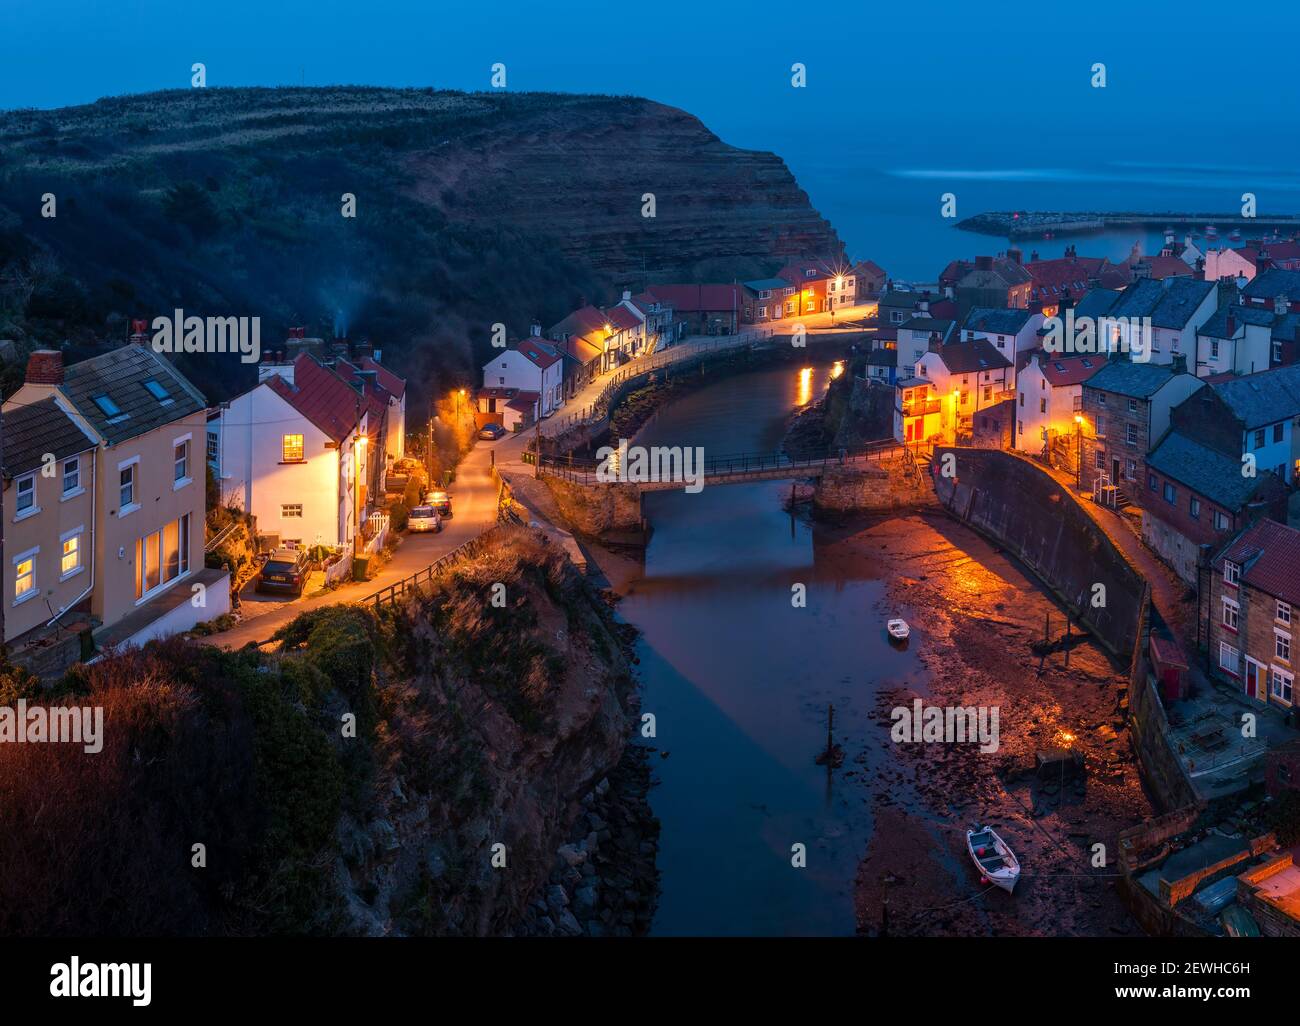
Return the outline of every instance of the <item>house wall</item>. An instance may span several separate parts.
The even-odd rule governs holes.
[[[91,583],[94,539],[94,512],[92,501],[95,456],[93,450],[78,455],[82,486],[64,498],[62,487],[64,461],[57,463],[54,477],[43,477],[38,469],[34,476],[36,512],[16,519],[16,480],[6,482],[3,493],[3,514],[5,518],[3,574],[4,638],[7,642],[48,621],[75,602]],[[15,600],[16,568],[27,558],[33,559],[34,588],[25,599]],[[63,541],[75,535],[79,538],[80,568],[65,575],[62,571]]]
[[[205,508],[204,452],[206,432],[206,411],[201,411],[136,437],[99,449],[96,470],[98,476],[96,561],[97,579],[92,610],[107,627],[159,594],[181,584],[203,567]],[[189,542],[181,566],[186,568],[171,581],[137,599],[138,543],[184,515],[189,514]],[[190,436],[189,477],[184,485],[174,481],[173,446],[184,435]],[[120,470],[124,464],[136,467],[135,506],[124,510],[119,501]]]
[[[541,396],[541,416],[548,416],[561,404],[563,396],[562,378],[563,370],[563,360],[557,361],[543,370],[517,350],[506,350],[483,367],[483,383],[485,387],[504,387],[539,392]],[[617,343],[609,346],[609,352],[618,348]],[[611,336],[611,342],[619,336]]]
[[[348,518],[353,511],[350,495],[340,498],[340,450],[325,434],[268,387],[263,384],[234,399],[222,414],[222,476],[220,483],[222,501],[230,501],[256,516],[258,533],[278,535],[282,539],[301,539],[304,544],[342,545],[349,539]],[[284,462],[284,435],[303,435],[303,463]],[[285,516],[285,505],[301,505],[302,517]],[[350,461],[351,441],[343,449]]]
[[[1295,675],[1298,656],[1293,647],[1289,660],[1279,657],[1277,650],[1277,632],[1289,635],[1294,645],[1300,620],[1300,610],[1291,607],[1289,623],[1278,620],[1277,598],[1245,583],[1235,586],[1227,582],[1222,570],[1209,573],[1209,655],[1213,673],[1255,700],[1290,709],[1295,700],[1294,684],[1290,702],[1269,692],[1268,671],[1273,668]],[[1225,599],[1237,603],[1237,626],[1235,630],[1224,622]],[[1259,668],[1253,687],[1248,686],[1247,658]],[[1234,670],[1231,655],[1225,660],[1223,650],[1225,645],[1237,650]]]

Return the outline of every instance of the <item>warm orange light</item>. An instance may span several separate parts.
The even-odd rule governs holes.
[[[1075,415],[1074,418],[1075,423],[1082,426],[1083,420],[1081,415]]]

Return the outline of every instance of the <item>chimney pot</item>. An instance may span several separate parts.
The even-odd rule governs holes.
[[[64,379],[63,357],[61,351],[51,350],[36,350],[31,353],[26,369],[25,382],[33,384],[61,385]]]

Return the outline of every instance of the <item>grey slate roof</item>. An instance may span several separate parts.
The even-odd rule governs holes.
[[[1217,288],[1217,283],[1184,276],[1166,278],[1157,284],[1163,284],[1164,297],[1158,303],[1152,316],[1153,326],[1180,330],[1185,326],[1210,293]]]
[[[1013,335],[1018,334],[1033,315],[1028,309],[1012,308],[983,308],[975,307],[969,312],[964,326],[966,330],[988,332],[998,334]]]
[[[1280,316],[1274,315],[1275,319],[1273,324],[1271,337],[1273,340],[1289,342],[1298,340],[1297,332],[1300,328],[1300,313],[1289,312]]]
[[[1213,338],[1226,339],[1231,337],[1227,331],[1227,318],[1231,314],[1239,330],[1242,324],[1265,325],[1272,325],[1275,316],[1272,311],[1263,308],[1232,305],[1227,307],[1220,307],[1199,329],[1198,334]]]
[[[943,347],[938,354],[949,372],[965,374],[1010,367],[1012,363],[993,346],[987,339],[977,339],[969,342],[952,343]]]
[[[1099,318],[1108,315],[1121,294],[1118,290],[1095,288],[1089,290],[1074,307],[1074,315],[1076,320],[1081,317]]]
[[[1300,271],[1294,271],[1277,268],[1270,268],[1251,280],[1243,291],[1243,296],[1249,299],[1260,299],[1269,300],[1284,294],[1293,300],[1300,299]]]
[[[4,477],[8,479],[27,473],[41,466],[48,452],[60,461],[73,455],[93,449],[96,444],[57,404],[53,398],[46,397],[28,405],[13,407],[3,414],[3,450],[0,456]]]
[[[1249,501],[1261,484],[1270,477],[1271,473],[1262,474],[1258,477],[1245,477],[1241,471],[1242,465],[1240,459],[1228,456],[1191,439],[1175,431],[1170,431],[1147,459],[1147,465],[1228,510],[1239,510]]]
[[[1147,363],[1136,363],[1125,360],[1111,360],[1085,383],[1085,387],[1135,398],[1149,398],[1174,376],[1172,366]]]
[[[1271,370],[1232,378],[1210,386],[1242,422],[1246,430],[1252,430],[1300,415],[1300,365],[1292,365]]]
[[[898,326],[900,330],[905,329],[916,331],[938,332],[942,338],[946,336],[955,323],[950,319],[914,316]]]
[[[763,290],[771,290],[782,289],[790,285],[790,282],[780,278],[769,278],[749,281],[743,283],[746,288],[756,292]]]
[[[207,409],[204,397],[171,363],[143,345],[131,344],[67,367],[60,392],[110,445],[135,437],[186,416]],[[93,401],[97,395],[107,395],[122,412],[110,417]],[[154,397],[144,385],[149,378],[157,381],[168,394],[171,401],[165,403]]]

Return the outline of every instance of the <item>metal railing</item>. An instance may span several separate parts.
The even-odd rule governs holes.
[[[379,607],[388,602],[395,602],[404,596],[417,590],[423,584],[429,583],[441,573],[452,566],[478,553],[484,546],[490,537],[499,529],[498,525],[494,525],[446,554],[434,562],[397,582],[367,596],[358,601]]]
[[[891,439],[872,443],[849,450],[841,450],[815,455],[791,455],[785,452],[741,453],[706,458],[701,472],[704,481],[743,477],[760,473],[778,473],[797,476],[803,473],[814,476],[834,467],[882,461],[902,454],[910,460],[916,459],[908,447]],[[582,484],[617,484],[618,467],[612,467],[603,472],[599,469],[602,461],[586,458],[544,457],[538,472]]]
[[[215,535],[213,538],[205,543],[204,552],[207,553],[216,549],[236,531],[240,525],[238,521],[229,524]]]

